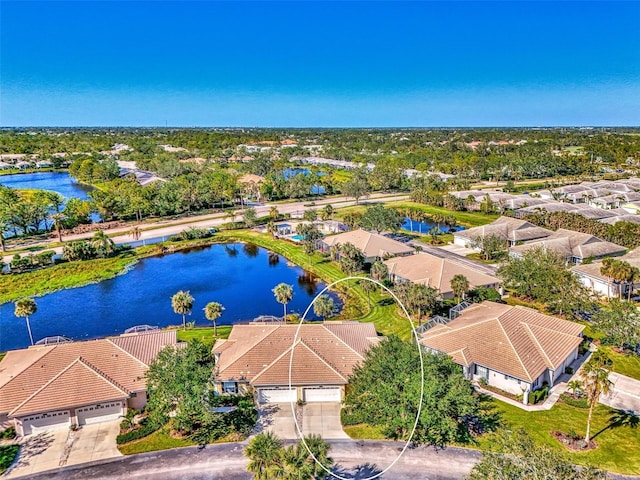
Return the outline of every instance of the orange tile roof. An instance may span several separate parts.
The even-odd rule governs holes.
[[[355,366],[363,360],[365,351],[377,342],[377,335],[373,324],[354,322],[328,322],[321,324],[305,324],[301,326],[297,336],[298,325],[269,325],[251,324],[234,326],[228,340],[224,342],[217,342],[213,350],[219,356],[216,366],[217,372],[216,377],[220,380],[246,380],[252,384],[269,385],[282,385],[288,383],[290,353],[295,341],[296,345],[294,352],[295,376],[297,384],[318,384],[333,383],[346,384]]]
[[[166,345],[177,345],[177,330],[165,330],[163,331],[152,331],[121,335],[116,337],[109,338],[108,340],[121,348],[139,360],[148,365]]]
[[[85,405],[91,403],[98,403],[127,398],[130,394],[105,377],[91,365],[79,357],[9,413],[10,416],[20,416]]]
[[[138,358],[116,343],[120,341],[118,337],[45,346],[36,346],[26,349],[9,352],[0,364],[0,414],[10,412],[33,395],[81,358],[84,365],[90,366],[91,370],[74,368],[73,372],[83,374],[74,381],[81,387],[89,375],[92,381],[97,371],[107,382],[128,393],[146,390],[145,374],[149,366],[141,358],[148,359],[150,352],[157,351],[160,344],[175,339],[175,333],[167,335],[164,331],[140,333],[124,337],[124,346],[140,357]],[[73,391],[69,390],[67,397],[67,405],[76,405],[76,400]]]
[[[415,252],[415,249],[409,245],[397,241],[376,233],[367,231],[360,229],[351,231],[323,237],[322,242],[329,246],[350,243],[356,247],[364,253],[365,257],[380,257],[410,254]]]
[[[463,310],[461,316],[445,325],[438,325],[423,334],[420,343],[432,349],[449,354],[457,363],[468,366],[475,363],[505,374],[530,382],[535,380],[547,368],[555,371],[581,342],[582,325],[543,314],[525,307],[505,305],[486,301]]]

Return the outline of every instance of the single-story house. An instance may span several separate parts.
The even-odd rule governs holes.
[[[634,202],[630,202],[622,204],[621,207],[623,209],[630,214],[632,214],[636,215],[640,213],[640,201],[632,201]]]
[[[550,236],[553,232],[533,224],[524,220],[503,216],[491,223],[486,225],[459,231],[454,233],[454,244],[470,247],[475,239],[491,235],[495,235],[508,241],[511,246],[519,242],[530,241]]]
[[[336,220],[324,220],[316,224],[319,231],[326,234],[329,234],[345,232],[349,230],[349,227],[343,223]]]
[[[606,224],[613,225],[619,222],[628,222],[638,224],[640,224],[640,215],[627,214],[624,214],[608,218],[600,219],[599,221]]]
[[[542,247],[556,251],[566,257],[568,262],[575,264],[581,263],[586,258],[598,259],[606,257],[623,255],[627,252],[625,247],[606,241],[602,240],[597,237],[588,234],[565,229],[559,229],[545,239],[535,241],[512,247],[508,250],[511,256],[520,257],[527,251],[533,248]]]
[[[454,299],[454,293],[451,288],[451,279],[458,274],[464,275],[468,279],[471,289],[479,286],[498,289],[501,282],[496,276],[486,273],[486,265],[474,269],[472,261],[461,263],[449,258],[442,258],[424,252],[408,257],[397,257],[385,261],[388,271],[389,279],[395,283],[410,281],[414,283],[427,285],[438,290],[443,299]]]
[[[599,261],[593,263],[576,265],[571,269],[585,286],[591,289],[596,293],[608,297],[626,296],[631,285],[624,283],[617,283],[613,281],[608,277],[600,273],[603,262]],[[640,248],[619,257],[619,260],[624,261],[635,267],[640,268]],[[632,284],[635,292],[640,286],[640,282]]]
[[[319,247],[321,251],[328,252],[331,246],[350,243],[363,252],[365,256],[365,263],[372,263],[379,260],[397,256],[405,256],[414,254],[415,250],[412,246],[392,239],[380,234],[359,229],[324,237],[319,242]]]
[[[362,362],[366,351],[380,340],[372,323],[348,322],[326,322],[321,324],[277,325],[259,323],[240,325],[234,325],[228,339],[216,341],[213,350],[216,362],[214,386],[219,394],[244,394],[253,392],[257,401],[263,403],[294,402],[298,400],[309,402],[340,402],[344,398],[345,388],[355,366]],[[291,390],[289,386],[289,369],[291,360],[293,366],[291,370]]]
[[[149,364],[161,349],[168,345],[178,345],[176,330],[133,333],[104,339],[47,345],[36,345],[26,349],[9,351],[0,363],[0,425],[4,427],[13,425],[20,436],[79,425],[96,423],[117,419],[126,414],[128,408],[142,409],[147,403],[145,374]]]
[[[529,308],[485,301],[468,307],[458,317],[446,324],[438,324],[421,335],[420,343],[427,351],[445,353],[461,366],[466,377],[474,381],[483,381],[490,385],[516,395],[522,394],[524,404],[528,402],[528,392],[541,388],[545,385],[553,386],[578,356],[578,348],[582,341],[583,325],[543,314]]]

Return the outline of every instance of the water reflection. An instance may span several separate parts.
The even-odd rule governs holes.
[[[269,252],[268,257],[268,262],[269,266],[274,267],[278,265],[280,261],[280,256],[277,254],[273,252]]]
[[[237,248],[235,244],[230,245],[232,246],[226,245],[225,246],[225,251],[228,255],[230,257],[237,257],[238,253],[238,252]]]
[[[254,257],[258,256],[259,250],[258,246],[254,244],[250,243],[245,243],[243,246],[243,251],[247,256],[251,258],[256,258]]]
[[[315,295],[318,289],[318,281],[316,277],[312,274],[308,272],[304,271],[302,275],[298,276],[297,281],[299,286],[307,295],[311,296]]]

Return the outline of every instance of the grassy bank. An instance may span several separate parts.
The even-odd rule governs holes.
[[[228,338],[231,331],[232,326],[219,326],[217,329],[217,337],[213,336],[214,331],[213,327],[198,327],[185,330],[179,329],[177,332],[177,340],[185,342],[190,342],[196,339],[207,345],[213,345],[215,338],[224,339]]]

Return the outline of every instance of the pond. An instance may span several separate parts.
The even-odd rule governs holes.
[[[428,234],[430,230],[434,227],[438,228],[438,225],[434,223],[414,220],[407,217],[403,221],[401,228],[404,230],[424,234]],[[460,231],[466,228],[458,225],[453,227],[449,227],[442,224],[439,227],[439,233],[443,234],[447,233]]]
[[[94,187],[79,183],[72,179],[67,172],[41,172],[37,173],[13,174],[0,176],[0,184],[15,189],[36,189],[53,191],[58,193],[66,199],[73,198],[78,198],[84,200],[89,199],[88,194]]]
[[[272,290],[281,281],[294,286],[293,300],[287,306],[287,312],[303,313],[313,298],[325,286],[299,267],[289,264],[286,259],[254,245],[227,244],[143,259],[127,273],[112,279],[78,288],[58,291],[35,299],[39,310],[30,318],[34,341],[50,336],[60,335],[75,339],[87,339],[123,333],[125,329],[136,325],[147,324],[162,327],[182,324],[181,316],[174,313],[171,304],[171,296],[180,290],[189,290],[195,301],[191,316],[187,316],[187,322],[193,321],[200,326],[213,325],[205,318],[203,310],[208,302],[217,301],[226,308],[216,324],[225,325],[249,321],[261,315],[283,316],[283,306],[275,300]],[[14,317],[14,303],[0,304],[0,351],[28,347],[29,339],[24,318]],[[333,292],[332,297],[338,306],[343,305]],[[317,319],[311,310],[309,319]]]
[[[306,168],[294,167],[296,168],[290,167],[283,170],[283,177],[287,180],[299,174],[308,175],[312,172]],[[318,185],[313,185],[311,189],[311,194],[316,195],[320,195],[326,193],[325,187]],[[321,176],[326,175],[326,172],[318,172],[318,175]]]

